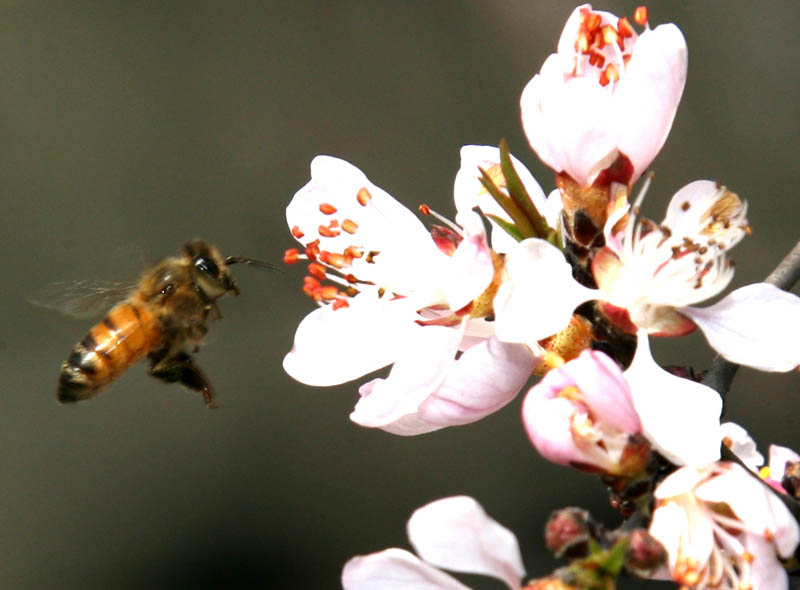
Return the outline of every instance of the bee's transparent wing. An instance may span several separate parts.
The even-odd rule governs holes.
[[[99,280],[80,280],[76,281],[61,281],[52,283],[32,295],[29,299],[31,303],[60,313],[67,316],[83,319],[99,316],[121,300],[125,299],[136,286],[136,282],[123,282]]]

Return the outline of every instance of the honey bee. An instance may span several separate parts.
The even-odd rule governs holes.
[[[216,408],[214,391],[208,379],[186,350],[197,352],[201,341],[208,331],[207,320],[221,317],[216,301],[227,293],[239,294],[239,288],[228,267],[237,263],[250,264],[269,269],[275,269],[269,263],[242,257],[222,257],[215,247],[201,240],[195,240],[182,245],[182,256],[166,258],[145,272],[137,284],[129,290],[127,298],[117,304],[74,346],[70,355],[61,367],[57,396],[60,402],[75,402],[93,397],[135,363],[147,356],[149,374],[167,383],[177,382],[201,394],[208,408]],[[72,315],[84,315],[84,299],[73,297],[59,305],[37,302]],[[104,289],[90,284],[94,296],[107,294]]]

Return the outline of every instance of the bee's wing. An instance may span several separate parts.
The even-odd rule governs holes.
[[[122,282],[99,280],[56,281],[32,295],[29,299],[31,303],[60,313],[72,317],[84,319],[99,316],[115,304],[126,298],[136,286],[136,282]]]

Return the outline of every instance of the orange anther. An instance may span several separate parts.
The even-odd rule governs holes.
[[[318,233],[323,236],[331,238],[337,236],[341,233],[338,229],[333,229],[323,225],[318,226]]]
[[[358,279],[352,274],[348,274],[343,277],[343,278],[350,283],[353,284],[358,282]]]
[[[338,309],[346,307],[349,307],[349,304],[346,298],[338,298],[333,302],[332,306],[334,310],[338,310]]]
[[[323,214],[328,215],[332,214],[337,212],[337,208],[332,205],[328,203],[323,203],[319,205],[319,209]]]
[[[323,251],[319,257],[320,261],[333,267],[339,269],[340,269],[350,264],[346,256],[341,254],[325,251]]]
[[[590,13],[584,16],[583,23],[587,31],[591,32],[597,29],[600,25],[602,21],[602,16],[598,13]]]
[[[630,37],[635,33],[630,22],[626,17],[623,17],[618,20],[617,26],[617,30],[620,36],[624,38]]]
[[[333,300],[339,295],[339,291],[337,287],[333,285],[325,285],[319,290],[319,294],[323,300]]]
[[[358,224],[350,219],[345,219],[342,223],[341,228],[346,232],[350,234],[354,234],[358,228]]]
[[[430,208],[426,204],[422,204],[419,206],[419,210],[421,214],[426,216],[430,215]]]
[[[634,14],[634,21],[641,25],[645,25],[648,21],[649,17],[648,16],[648,10],[646,6],[640,6],[635,9]]]
[[[284,254],[283,260],[285,264],[293,264],[299,261],[299,250],[296,248],[292,248],[286,250]]]
[[[582,53],[586,53],[590,46],[589,39],[588,35],[584,32],[580,32],[576,41],[575,48],[577,52]]]
[[[307,257],[311,260],[316,260],[317,257],[320,251],[319,245],[320,243],[319,239],[309,242],[306,246],[305,253]]]
[[[292,235],[297,239],[304,237],[305,233],[300,230],[299,226],[295,225],[291,230]]]
[[[606,86],[610,82],[615,82],[619,80],[619,72],[613,64],[608,64],[601,74],[599,80],[600,86]]]
[[[326,277],[326,270],[323,265],[316,262],[309,263],[308,269],[310,274],[320,279],[324,280]]]
[[[344,249],[344,255],[352,259],[355,258],[360,258],[365,255],[362,249],[355,246],[349,246]]]
[[[610,25],[605,25],[602,29],[602,38],[605,44],[610,44],[615,43],[619,40],[619,35],[616,29],[615,29]]]
[[[357,194],[357,199],[360,205],[365,206],[370,201],[372,197],[370,193],[366,187],[362,187]]]

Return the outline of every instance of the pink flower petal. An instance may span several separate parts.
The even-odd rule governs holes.
[[[644,434],[657,450],[669,460],[677,465],[705,465],[719,459],[720,455],[719,421],[722,405],[720,396],[713,390],[699,383],[672,375],[659,367],[652,358],[646,332],[640,329],[636,354],[630,368],[624,373],[632,390],[634,405],[641,420]]]
[[[302,320],[296,331],[293,348],[284,358],[283,367],[291,377],[305,384],[316,386],[326,386],[340,384],[357,378],[392,363],[414,328],[415,310],[404,300],[381,300],[369,293],[363,293],[348,307],[335,310],[330,306],[316,309]]]
[[[342,585],[345,590],[468,590],[470,589],[450,576],[436,568],[423,562],[409,552],[394,547],[378,553],[351,558],[345,565],[342,574]]]
[[[586,288],[573,279],[572,270],[561,251],[544,240],[528,239],[519,243],[506,257],[507,280],[502,283],[494,299],[494,307],[496,315],[496,332],[499,339],[508,342],[531,343],[554,334],[567,326],[575,308],[582,303],[597,296],[597,291]]]
[[[510,589],[519,588],[525,572],[516,538],[513,533],[486,515],[482,507],[472,498],[465,496],[457,496],[433,502],[415,511],[408,523],[408,536],[417,553],[427,562],[457,572],[483,574],[503,580]]]
[[[530,376],[536,361],[526,346],[501,342],[495,338],[490,338],[472,347],[462,354],[450,370],[442,383],[419,407],[419,418],[425,422],[442,426],[460,425],[474,422],[500,409],[514,399]]]
[[[757,283],[740,288],[732,292],[716,304],[706,308],[685,307],[680,310],[698,325],[713,348],[729,361],[766,371],[784,372],[792,370],[800,364],[800,347],[797,342],[800,331],[800,298],[768,283]]]
[[[455,362],[455,357],[463,330],[437,326],[416,327],[418,332],[413,340],[409,340],[410,345],[399,355],[387,379],[376,379],[361,386],[359,390],[361,397],[350,416],[351,420],[363,426],[380,428],[398,435],[414,435],[439,429],[445,426],[425,423],[418,419],[417,415],[420,404],[440,386]]]

